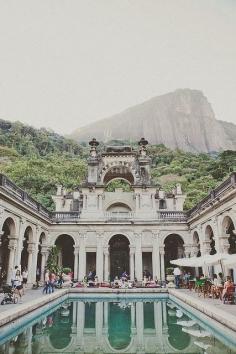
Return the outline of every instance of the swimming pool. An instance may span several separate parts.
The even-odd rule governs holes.
[[[236,340],[234,332],[223,328],[213,321],[206,321],[202,314],[185,306],[181,307],[181,302],[170,300],[167,295],[130,295],[114,295],[99,296],[95,294],[91,295],[76,295],[71,294],[45,306],[0,329],[0,354],[47,353],[172,353],[206,353],[223,354],[236,353]]]

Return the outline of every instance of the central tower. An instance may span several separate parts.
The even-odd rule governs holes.
[[[143,137],[139,142],[139,150],[137,151],[130,146],[107,146],[104,152],[98,155],[97,148],[99,144],[94,137],[89,143],[90,147],[90,155],[88,159],[88,174],[87,183],[99,186],[103,186],[115,179],[124,179],[133,186],[151,185],[150,171],[151,159],[147,155],[146,147],[148,143]]]

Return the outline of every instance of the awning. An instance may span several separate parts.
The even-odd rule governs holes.
[[[183,327],[182,330],[182,331],[191,335],[199,338],[210,337],[211,335],[210,333],[204,330],[198,329],[192,329]]]
[[[229,267],[235,267],[236,269],[236,254],[231,254],[233,255],[228,254],[227,260],[223,261],[223,265]]]
[[[236,255],[231,255],[223,253],[217,253],[214,255],[206,255],[199,257],[181,258],[174,260],[170,261],[171,264],[176,265],[183,267],[203,267],[204,265],[208,266],[220,264],[218,265],[225,265],[229,266],[230,265],[235,265],[236,267]]]
[[[183,267],[201,267],[202,265],[200,259],[203,257],[191,257],[189,258],[182,258],[170,261],[171,264]]]

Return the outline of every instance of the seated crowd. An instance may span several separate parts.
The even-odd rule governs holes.
[[[211,276],[206,276],[203,274],[198,275],[200,276],[193,277],[190,272],[181,271],[177,266],[174,270],[175,282],[176,288],[188,288],[190,291],[194,289],[198,294],[199,296],[203,295],[205,299],[205,297],[222,300],[225,304],[226,300],[228,302],[234,303],[235,299],[235,285],[232,281],[230,276],[223,277],[223,273],[214,274]]]

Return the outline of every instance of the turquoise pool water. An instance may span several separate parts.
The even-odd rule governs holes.
[[[189,353],[213,354],[236,353],[236,337],[234,333],[217,326],[214,322],[200,320],[201,314],[189,311],[186,307],[182,308],[179,302],[172,301],[167,298],[152,297],[148,298],[120,297],[114,297],[101,298],[80,296],[76,298],[69,298],[62,302],[56,302],[38,310],[7,326],[0,328],[0,354],[7,354],[72,353],[76,354],[84,353]]]

